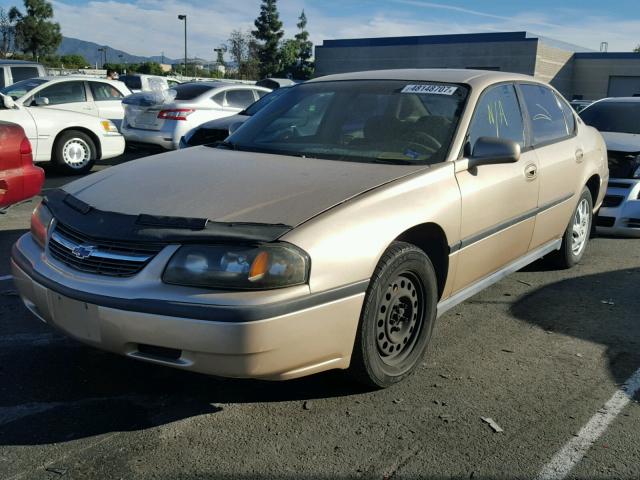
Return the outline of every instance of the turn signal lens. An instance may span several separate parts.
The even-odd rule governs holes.
[[[107,120],[104,120],[100,122],[105,132],[110,133],[118,133],[118,130],[116,126],[111,121]]]
[[[53,216],[48,208],[41,202],[34,210],[31,217],[31,233],[35,241],[44,249],[49,229],[53,219]]]
[[[251,268],[249,272],[248,281],[254,282],[263,278],[268,271],[269,265],[269,254],[265,251],[261,251],[256,257],[253,262]]]

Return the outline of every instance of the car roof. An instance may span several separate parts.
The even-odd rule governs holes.
[[[87,75],[65,75],[61,76],[50,76],[34,77],[34,79],[45,80],[43,81],[55,83],[67,81],[76,81],[78,80],[95,81],[117,85],[121,85],[124,83],[120,81]]]
[[[40,65],[40,63],[32,61],[18,60],[5,59],[1,59],[0,61],[0,65]]]
[[[632,103],[636,103],[640,102],[640,97],[610,97],[599,100],[599,102],[606,103],[619,102],[617,103],[627,102]]]
[[[514,81],[518,80],[529,81],[536,81],[533,77],[515,73],[467,69],[443,69],[400,69],[367,71],[348,73],[330,75],[310,80],[310,82],[354,80],[392,80],[415,81],[427,81],[468,84],[472,86],[482,86],[505,81]]]

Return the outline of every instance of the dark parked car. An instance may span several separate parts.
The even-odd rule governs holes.
[[[39,193],[44,181],[44,173],[42,169],[33,165],[31,145],[21,126],[12,123],[0,122],[0,209],[29,198]]]
[[[183,136],[180,143],[180,148],[185,148],[214,143],[218,141],[223,141],[230,133],[231,126],[238,127],[256,113],[277,98],[286,92],[291,87],[282,87],[267,94],[248,107],[244,110],[235,115],[228,117],[221,118],[207,122],[193,129]]]

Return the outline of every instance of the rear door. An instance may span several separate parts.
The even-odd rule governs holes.
[[[576,122],[571,108],[550,88],[544,85],[531,83],[520,83],[518,87],[522,95],[526,118],[531,128],[531,141],[539,164],[538,175],[540,180],[539,207],[532,243],[532,249],[555,238],[559,238],[565,230],[575,205],[572,199],[578,192],[581,177],[579,170],[585,154],[576,136]]]
[[[124,109],[122,104],[122,100],[125,95],[114,86],[107,82],[89,81],[89,89],[93,101],[99,116],[113,121],[119,129],[121,125],[124,114]]]
[[[88,114],[98,117],[98,110],[93,101],[88,98],[85,82],[81,80],[56,82],[40,90],[34,94],[34,100],[41,98],[47,98],[49,104],[33,108],[51,108]]]
[[[473,151],[473,146],[479,137],[490,137],[511,140],[521,145],[521,156],[518,163],[483,165],[471,169],[465,168],[465,159],[456,161],[456,176],[461,194],[462,207],[460,252],[454,286],[454,293],[497,271],[527,253],[534,228],[536,210],[538,203],[537,156],[527,145],[527,132],[515,87],[511,82],[488,87],[481,95],[475,109],[467,134],[466,157]]]

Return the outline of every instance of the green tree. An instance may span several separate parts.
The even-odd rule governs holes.
[[[306,29],[307,25],[307,18],[303,9],[299,18],[297,25],[299,32],[295,35],[295,39],[298,45],[298,66],[296,74],[296,78],[304,79],[308,79],[313,75],[314,69],[314,65],[312,61],[313,51],[313,44],[309,39],[309,33]]]
[[[50,20],[53,18],[53,8],[50,2],[43,0],[24,0],[25,13],[20,12],[16,7],[12,7],[9,12],[9,17],[10,21],[15,22],[15,36],[16,44],[20,50],[30,53],[33,58],[55,52],[62,41],[62,37],[59,24]]]
[[[252,33],[257,41],[259,66],[260,75],[264,77],[272,75],[280,70],[279,59],[279,44],[284,32],[282,29],[283,25],[279,18],[279,14],[277,8],[277,0],[262,0],[260,14],[254,23],[256,29]]]
[[[293,77],[297,75],[299,60],[299,44],[297,40],[293,39],[286,39],[282,44],[279,51],[279,59],[280,69],[277,73],[278,76]]]
[[[258,56],[259,46],[255,39],[250,32],[244,33],[239,30],[234,30],[227,41],[228,51],[237,70],[237,76],[243,79],[248,79],[255,80],[259,78],[259,63]],[[230,77],[233,72],[229,71]]]
[[[634,48],[633,52],[638,53],[640,53],[640,44],[639,44]]]
[[[0,58],[7,58],[12,51],[14,43],[14,28],[12,24],[6,11],[0,6]]]
[[[77,54],[70,54],[68,55],[62,55],[60,58],[60,63],[66,68],[84,68],[91,64],[81,55]]]
[[[159,75],[163,75],[164,73],[159,63],[155,62],[145,62],[137,67],[137,72],[144,74]]]

